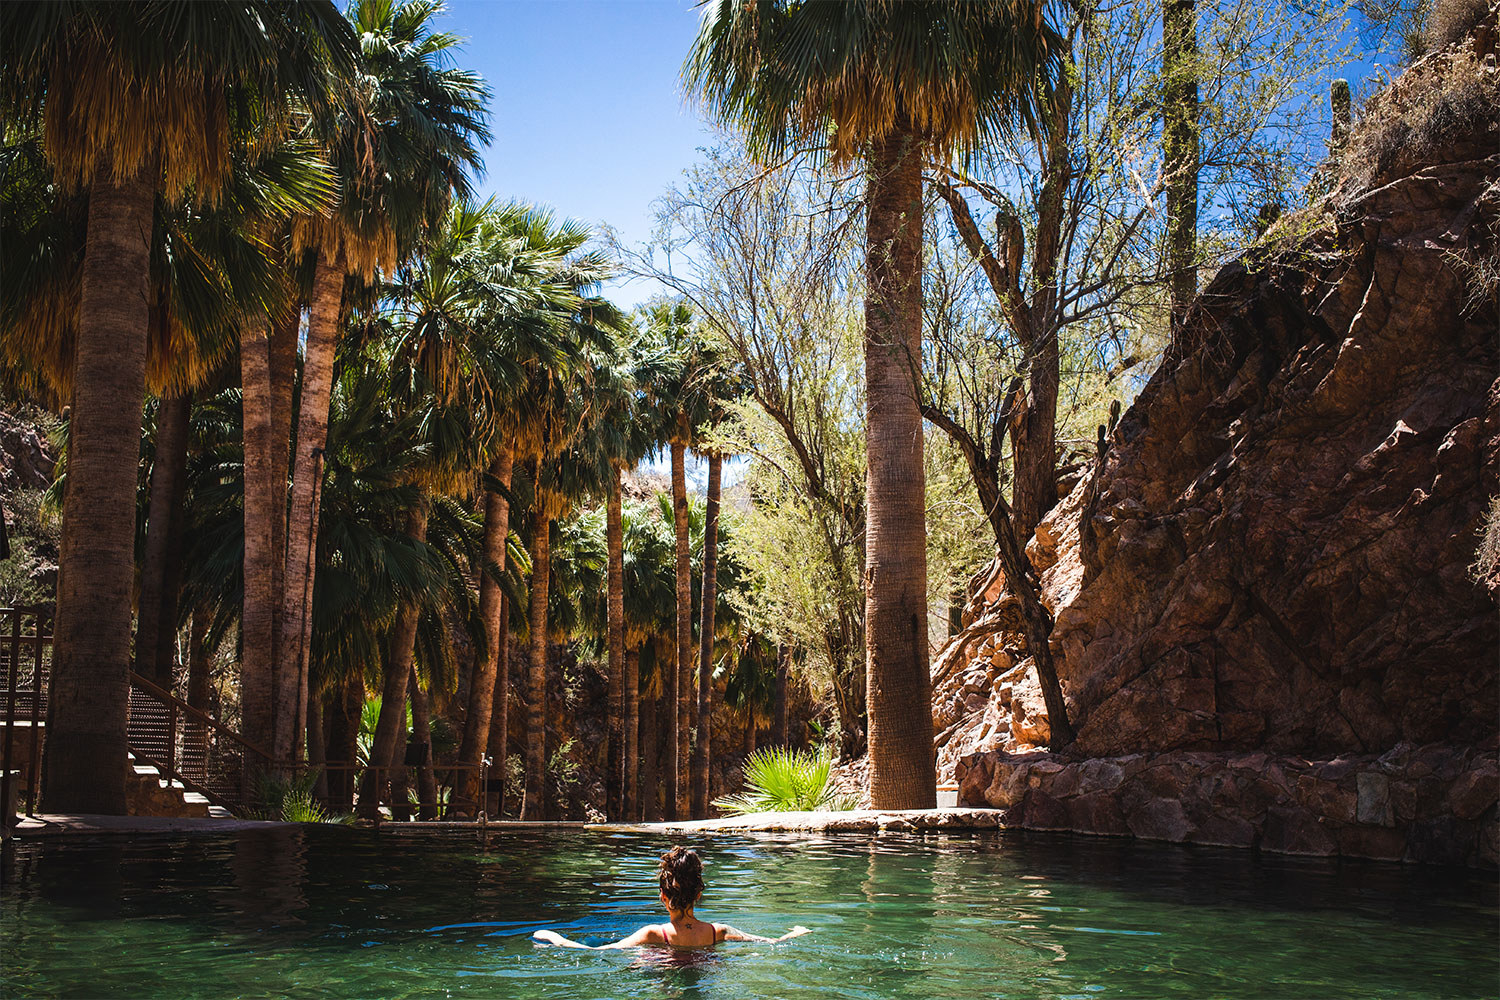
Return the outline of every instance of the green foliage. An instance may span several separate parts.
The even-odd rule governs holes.
[[[780,811],[840,811],[854,808],[855,802],[852,797],[839,793],[830,783],[832,755],[821,751],[816,753],[782,748],[770,748],[753,753],[744,765],[745,791],[738,795],[717,799],[714,805],[724,811],[735,814]]]
[[[566,815],[570,805],[577,792],[582,780],[581,767],[573,757],[574,740],[570,738],[561,743],[555,750],[547,762],[545,775],[548,789],[557,815]]]
[[[253,806],[248,812],[250,818],[296,822],[325,822],[330,818],[314,799],[311,792],[319,774],[314,768],[293,776],[262,775],[257,778]]]
[[[314,800],[309,792],[291,791],[282,798],[280,806],[280,817],[283,821],[301,823],[322,823],[329,821],[329,817],[319,802]]]
[[[58,518],[45,502],[45,490],[21,488],[0,499],[8,524],[8,538],[11,549],[10,558],[0,562],[0,607],[51,602],[54,595],[43,580],[35,578],[33,571],[39,569],[43,564],[56,561],[60,539]]]

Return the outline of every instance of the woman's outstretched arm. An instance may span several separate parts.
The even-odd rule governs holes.
[[[603,950],[620,949],[648,944],[664,943],[665,939],[655,924],[642,927],[625,938],[609,944],[598,946],[590,946],[567,938],[549,929],[537,930],[532,936],[534,941],[543,944],[587,950]]]
[[[811,933],[810,929],[800,925],[794,926],[788,933],[776,938],[764,937],[739,930],[729,925],[719,925],[715,924],[716,941],[745,941],[769,943],[775,943],[806,934]]]

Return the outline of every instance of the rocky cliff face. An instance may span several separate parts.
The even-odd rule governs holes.
[[[1244,750],[1327,758],[1437,743],[1494,753],[1499,719],[1500,620],[1491,596],[1470,574],[1488,501],[1500,490],[1500,328],[1495,291],[1482,277],[1500,255],[1500,74],[1465,54],[1439,56],[1406,99],[1432,101],[1476,81],[1484,101],[1438,123],[1440,140],[1412,128],[1389,149],[1376,149],[1325,198],[1316,215],[1287,224],[1282,248],[1227,265],[1209,284],[1151,381],[1117,425],[1091,474],[1045,519],[1028,550],[1057,621],[1052,643],[1078,736],[1070,757]],[[951,766],[978,750],[1018,751],[1046,742],[1045,715],[1003,580],[991,580],[969,609],[973,624],[934,661],[940,763]],[[1384,113],[1404,115],[1399,91]]]

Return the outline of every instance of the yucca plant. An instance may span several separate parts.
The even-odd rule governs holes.
[[[789,811],[840,811],[852,808],[855,804],[853,797],[840,792],[830,784],[832,757],[825,752],[811,752],[778,747],[760,750],[750,756],[744,766],[745,792],[715,800],[715,806],[730,814]]]

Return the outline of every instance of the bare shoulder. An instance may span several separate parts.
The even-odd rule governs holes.
[[[617,943],[619,947],[628,947],[647,944],[658,944],[665,943],[667,939],[660,925],[645,925],[624,939]]]

